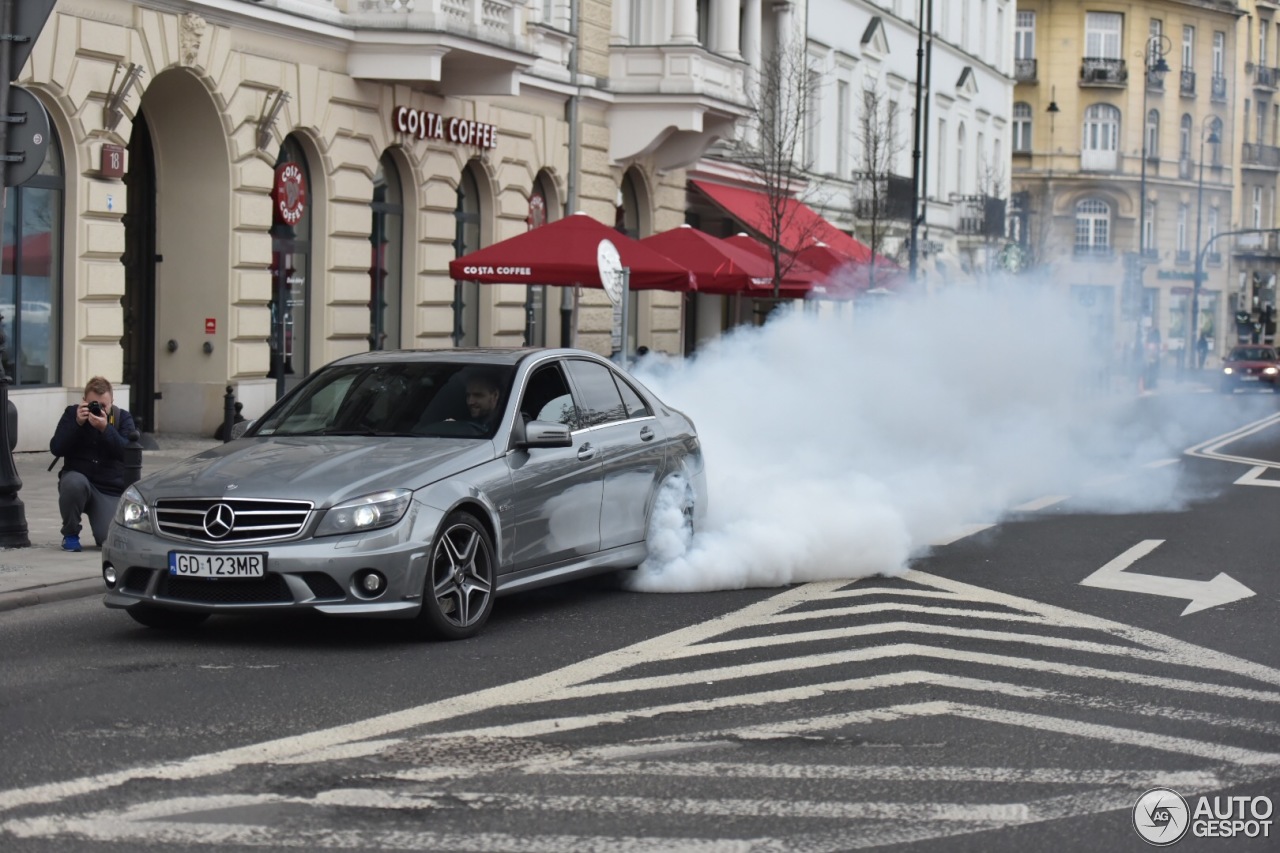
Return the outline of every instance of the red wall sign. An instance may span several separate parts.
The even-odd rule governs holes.
[[[205,334],[216,334],[216,318],[205,318]]]
[[[497,148],[498,128],[493,125],[455,117],[445,117],[431,112],[400,106],[393,111],[392,122],[395,131],[424,139],[430,138],[481,148]]]
[[[272,197],[275,222],[293,226],[299,222],[305,210],[307,192],[304,174],[301,167],[297,163],[287,162],[276,167]]]
[[[122,178],[125,171],[125,150],[124,146],[108,143],[104,143],[101,148],[101,155],[100,170],[103,178]]]

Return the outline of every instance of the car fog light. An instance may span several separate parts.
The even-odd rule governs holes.
[[[116,571],[112,565],[108,563],[103,565],[103,578],[105,583],[108,588],[115,588],[117,581],[117,576]]]
[[[356,579],[358,590],[363,596],[376,597],[385,592],[386,584],[386,578],[378,571],[370,569],[361,572]]]

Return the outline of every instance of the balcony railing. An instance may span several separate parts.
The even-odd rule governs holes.
[[[1149,70],[1146,73],[1146,89],[1151,92],[1162,93],[1164,90],[1164,72]]]
[[[1184,69],[1180,73],[1180,85],[1179,87],[1180,95],[1194,97],[1196,89],[1196,72]]]
[[[1237,253],[1251,255],[1275,255],[1279,253],[1277,237],[1276,233],[1249,233],[1236,236],[1235,247]]]
[[[1222,254],[1218,251],[1207,252],[1205,256],[1205,262],[1210,265],[1220,265],[1222,261]]]
[[[1178,171],[1179,179],[1184,180],[1191,180],[1193,172],[1193,163],[1188,156],[1183,156],[1178,162]]]
[[[1127,84],[1127,78],[1128,74],[1126,61],[1122,59],[1091,57],[1085,57],[1082,61],[1079,84],[1083,86],[1123,86]]]
[[[1175,262],[1179,264],[1191,264],[1191,251],[1188,249],[1177,249],[1175,255]]]
[[[1211,97],[1214,102],[1226,102],[1228,95],[1227,78],[1223,75],[1218,74],[1214,74],[1211,79]]]
[[[1022,83],[1032,83],[1037,81],[1037,63],[1036,59],[1028,59],[1020,58],[1014,60],[1014,76],[1016,81]]]
[[[1280,147],[1265,145],[1246,143],[1242,145],[1242,165],[1280,170]]]
[[[1276,88],[1278,79],[1280,81],[1280,69],[1258,65],[1255,65],[1253,69],[1254,75],[1254,83],[1255,87],[1272,89]]]
[[[1078,244],[1074,246],[1074,255],[1079,258],[1110,259],[1113,255],[1113,248],[1109,245],[1083,244]]]

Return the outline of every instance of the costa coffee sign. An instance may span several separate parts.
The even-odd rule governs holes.
[[[423,139],[431,138],[461,145],[468,145],[480,148],[497,148],[498,130],[496,126],[456,117],[447,117],[427,111],[401,106],[393,111],[393,126],[396,131]]]
[[[304,173],[299,164],[287,162],[276,166],[272,194],[274,217],[277,222],[292,226],[297,225],[304,213],[307,193]]]

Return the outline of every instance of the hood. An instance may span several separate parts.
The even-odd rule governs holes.
[[[496,458],[495,446],[491,441],[474,439],[346,436],[322,437],[271,436],[242,439],[211,449],[143,478],[137,485],[148,503],[160,498],[189,497],[224,497],[311,500],[319,509],[376,491],[397,488],[418,489]]]

